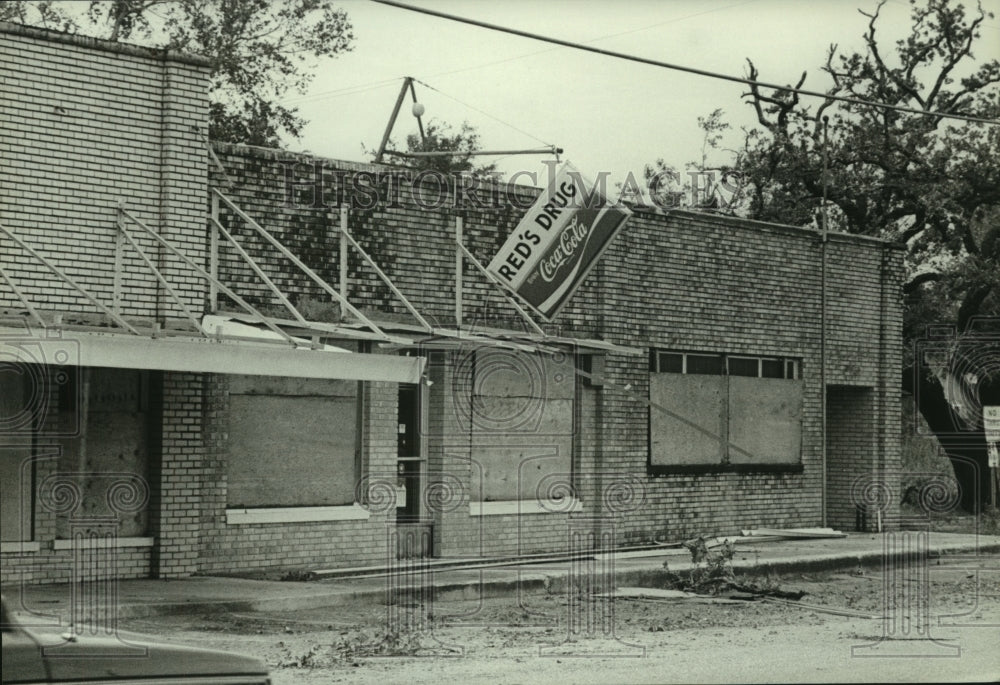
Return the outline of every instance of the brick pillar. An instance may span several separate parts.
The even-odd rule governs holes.
[[[429,453],[427,487],[442,495],[433,507],[435,546],[438,556],[473,555],[481,553],[480,520],[471,520],[468,506],[470,499],[479,498],[481,472],[472,464],[471,439],[471,406],[462,406],[471,396],[471,377],[460,377],[456,372],[459,362],[474,353],[471,348],[459,352],[434,354],[430,357],[428,373],[432,384],[429,395]],[[468,370],[469,364],[461,364],[462,368]]]
[[[398,402],[398,384],[391,382],[365,382],[364,387],[364,405],[362,409],[362,439],[360,476],[355,488],[356,498],[370,513],[371,538],[366,538],[365,544],[373,547],[364,550],[364,558],[372,563],[379,563],[395,556],[395,549],[389,549],[389,541],[395,531],[396,501],[394,491],[396,477]]]
[[[204,374],[203,379],[204,398],[202,408],[205,457],[203,463],[204,478],[201,493],[199,557],[202,562],[212,562],[214,555],[213,548],[217,548],[221,534],[226,527],[227,481],[227,472],[229,425],[229,398],[230,376],[226,374]]]
[[[900,378],[897,370],[902,368],[902,340],[903,294],[899,285],[902,281],[903,269],[903,254],[901,250],[887,248],[883,254],[881,273],[882,318],[880,336],[879,365],[880,371],[878,393],[882,409],[880,422],[878,426],[881,458],[881,471],[893,492],[901,493],[902,453],[902,420]],[[894,529],[898,527],[900,516],[900,497],[894,497],[889,503],[884,515],[884,528]]]
[[[159,232],[203,268],[207,268],[207,243],[206,232],[208,172],[208,107],[207,90],[209,67],[199,58],[168,52],[163,60],[160,203],[160,219]],[[160,268],[185,304],[198,314],[205,310],[205,300],[208,291],[206,282],[176,256],[160,248]],[[159,286],[157,300],[158,319],[183,315],[170,296]]]
[[[198,570],[199,542],[202,523],[202,500],[207,476],[210,472],[205,463],[206,452],[203,434],[203,378],[201,374],[168,372],[164,374],[162,397],[162,428],[159,473],[156,502],[158,527],[155,531],[157,543],[153,572],[157,577],[180,577],[190,575]]]

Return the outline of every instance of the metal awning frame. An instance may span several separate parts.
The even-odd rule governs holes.
[[[611,343],[553,336],[540,327],[527,311],[532,306],[521,302],[492,275],[462,243],[462,217],[456,217],[456,318],[459,324],[456,328],[435,326],[428,321],[367,252],[350,234],[348,227],[349,206],[340,206],[339,245],[339,290],[335,289],[299,259],[272,234],[241,209],[221,191],[213,188],[211,224],[234,248],[292,315],[292,320],[269,317],[270,321],[292,334],[329,334],[376,339],[391,348],[435,347],[452,347],[469,344],[506,348],[523,352],[559,353],[567,346],[586,347],[629,354],[645,354],[644,350],[622,347]],[[357,318],[361,324],[331,324],[306,320],[267,276],[260,265],[246,252],[232,234],[224,228],[219,218],[220,202],[224,204]],[[462,266],[466,258],[506,299],[534,332],[530,333],[508,330],[478,327],[474,330],[461,330]],[[354,249],[378,277],[400,301],[416,321],[417,326],[384,321],[363,314],[348,301],[347,259],[348,249]],[[213,241],[211,262],[216,274],[218,267],[218,245]],[[368,327],[376,335],[364,336],[362,327]],[[240,314],[224,312],[238,319]],[[215,303],[214,292],[209,299]]]
[[[276,238],[216,188],[212,190],[210,265],[207,271],[119,203],[116,222],[115,264],[112,307],[108,306],[3,225],[0,230],[49,270],[80,293],[119,328],[135,336],[145,335],[121,316],[123,262],[126,245],[134,251],[201,337],[217,340],[240,340],[269,344],[287,344],[294,348],[319,346],[318,336],[374,341],[388,348],[453,348],[471,344],[509,349],[522,352],[559,353],[569,347],[644,356],[645,350],[617,345],[606,341],[549,335],[528,313],[531,304],[522,303],[489,272],[463,244],[463,218],[456,217],[455,239],[455,308],[457,324],[455,328],[434,326],[425,318],[348,231],[348,206],[340,207],[340,288],[339,292],[306,265]],[[220,202],[224,204],[329,294],[357,319],[359,323],[327,323],[307,320],[219,219]],[[211,302],[215,303],[219,292],[224,293],[245,310],[245,314],[227,313],[235,319],[266,326],[281,340],[228,336],[206,330],[197,316],[183,301],[160,270],[129,232],[128,223],[134,224],[209,283]],[[532,332],[476,326],[473,330],[462,330],[463,268],[466,258],[500,292],[528,325]],[[377,320],[362,313],[347,300],[347,253],[349,248],[356,250],[364,261],[403,304],[416,321],[417,326]],[[218,238],[221,234],[292,316],[291,320],[265,315],[219,280]],[[0,267],[0,278],[8,284],[31,318],[43,328],[60,327],[58,323],[47,323],[9,274]],[[149,334],[153,338],[185,335],[154,324]],[[310,336],[311,342],[294,338],[300,335]],[[91,331],[108,331],[108,328],[89,327]],[[74,327],[77,331],[89,330],[85,327]]]

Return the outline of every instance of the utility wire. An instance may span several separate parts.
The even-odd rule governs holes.
[[[402,80],[403,76],[392,78],[365,84],[360,84],[303,95],[280,100],[281,104],[303,104],[339,96],[360,94],[362,93],[387,87]]]
[[[550,147],[555,147],[550,143],[537,137],[526,131],[487,112],[446,93],[435,87],[430,85],[425,82],[418,79],[414,78],[415,82],[419,83],[425,87],[442,95],[504,125],[518,132],[531,138],[537,142]]]
[[[739,7],[758,0],[744,0],[743,2],[718,8],[711,9],[679,17],[672,18],[668,20],[623,31],[618,33],[602,35],[591,39],[585,42],[588,44],[652,29],[668,24],[675,23],[707,14]],[[431,77],[446,76],[484,68],[539,55],[556,50],[558,48],[548,48],[541,50],[522,54],[490,62],[473,65],[431,75]]]
[[[370,0],[376,3],[470,25],[562,46],[631,61],[711,78],[794,93],[852,104],[893,110],[912,114],[925,115],[991,125],[1000,125],[1000,120],[925,110],[824,93],[785,85],[785,86],[694,68],[609,50],[489,23],[425,8],[413,6],[393,0]]]

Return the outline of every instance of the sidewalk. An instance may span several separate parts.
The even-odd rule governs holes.
[[[265,581],[219,577],[196,577],[172,580],[126,580],[118,583],[118,618],[210,611],[283,611],[385,602],[390,576],[384,575],[359,578],[341,578],[300,582]],[[840,539],[791,540],[737,544],[732,566],[741,573],[812,571],[865,566],[871,569],[881,567],[886,534],[856,533]],[[436,601],[507,596],[517,593],[561,592],[571,569],[567,560],[521,565],[491,565],[481,568],[436,568],[419,575],[394,574],[391,578],[393,586],[433,586]],[[685,571],[692,566],[687,550],[666,549],[647,552],[627,552],[593,556],[585,565],[590,573],[613,572],[619,587],[662,587],[668,562],[670,571]],[[69,584],[37,586],[3,586],[6,604],[23,622],[53,624],[70,618],[70,588]],[[929,533],[929,558],[946,555],[987,558],[1000,569],[1000,536],[978,536],[967,534]],[[402,561],[403,569],[420,567],[419,560]]]

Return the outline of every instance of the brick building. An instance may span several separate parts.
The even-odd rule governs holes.
[[[328,568],[379,565],[401,556],[492,557],[733,533],[744,527],[869,526],[857,504],[871,500],[891,523],[896,499],[880,500],[879,474],[898,472],[902,252],[878,240],[677,210],[639,208],[567,307],[539,334],[456,246],[487,263],[540,191],[524,186],[457,188],[390,169],[236,145],[209,144],[205,136],[207,64],[198,58],[3,24],[0,45],[6,79],[0,112],[0,333],[5,430],[0,442],[3,493],[3,581],[67,579],[75,552],[100,553],[119,577],[167,577],[273,568]]]

